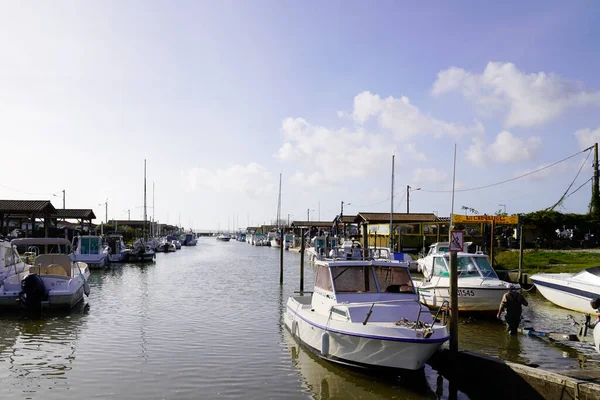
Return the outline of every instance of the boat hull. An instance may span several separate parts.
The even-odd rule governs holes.
[[[595,297],[600,297],[600,290],[587,287],[573,282],[569,282],[563,279],[557,279],[550,276],[538,276],[534,275],[529,278],[535,285],[540,294],[549,301],[560,307],[574,311],[589,314],[597,314],[590,304],[590,300]]]
[[[430,340],[426,339],[413,338],[383,337],[349,333],[329,328],[309,319],[310,316],[300,311],[295,311],[297,308],[290,299],[284,318],[284,322],[286,327],[296,339],[320,356],[331,361],[352,366],[373,369],[417,370],[423,367],[425,363],[449,337]],[[327,343],[328,349],[324,348],[324,335],[327,335]]]
[[[498,308],[503,296],[506,292],[506,288],[501,287],[491,288],[459,287],[458,290],[458,310],[464,312],[497,312]],[[444,301],[450,303],[450,292],[448,287],[418,287],[420,302],[432,309],[440,307]]]

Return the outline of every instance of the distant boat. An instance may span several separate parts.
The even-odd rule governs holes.
[[[182,245],[187,246],[193,246],[197,245],[197,239],[196,239],[194,234],[192,233],[186,233],[183,240]]]
[[[101,236],[85,235],[87,236],[74,236],[72,244],[72,253],[68,255],[73,262],[85,262],[90,269],[99,268],[105,268],[107,264],[109,249],[103,245],[103,241]]]
[[[123,237],[120,235],[108,235],[106,238],[108,249],[108,260],[113,263],[121,263],[127,261],[131,252],[131,250],[126,247],[123,241]]]
[[[228,233],[220,233],[216,238],[217,241],[230,241],[231,238]]]

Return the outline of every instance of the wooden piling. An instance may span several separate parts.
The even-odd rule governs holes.
[[[458,293],[457,289],[458,283],[457,258],[457,251],[451,251],[449,259],[450,263],[450,283],[449,287],[451,299],[450,300],[450,344],[449,342],[450,349],[451,361],[456,371],[457,365],[457,360],[456,356],[458,352]]]
[[[281,229],[280,249],[280,285],[283,285],[283,262],[284,246],[285,230],[283,226]]]
[[[494,249],[495,229],[495,220],[492,220],[491,225],[490,244],[490,261],[492,266],[494,266]]]
[[[362,227],[363,229],[363,235],[362,233],[363,239],[363,257],[365,260],[368,256],[369,252],[369,242],[368,231],[368,227],[366,223],[363,223]]]
[[[523,260],[523,250],[524,244],[523,231],[523,227],[522,224],[519,228],[519,249],[518,278],[518,283],[523,284],[522,278]]]
[[[305,249],[305,245],[304,230],[302,227],[300,230],[301,239],[300,256],[300,294],[303,294],[304,288],[304,273]]]

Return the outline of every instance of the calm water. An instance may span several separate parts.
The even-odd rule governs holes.
[[[414,399],[447,397],[449,384],[427,366],[423,373],[409,379],[371,376],[324,362],[299,347],[282,326],[281,316],[287,297],[298,289],[299,255],[290,251],[284,254],[285,273],[283,290],[279,286],[279,252],[275,249],[250,246],[246,243],[232,242],[226,243],[207,238],[200,240],[198,245],[168,254],[158,254],[156,263],[145,266],[127,265],[113,267],[105,272],[94,271],[90,279],[91,294],[86,303],[68,313],[46,314],[40,319],[30,319],[24,314],[0,315],[0,399],[9,399],[119,398],[138,399],[247,398],[326,399]],[[514,361],[537,364],[554,369],[585,368],[598,365],[598,358],[585,345],[551,346],[539,339],[527,337],[510,338],[505,335],[501,324],[487,320],[463,320],[461,327],[461,348],[483,352]],[[555,328],[573,329],[565,318],[567,313],[550,306],[538,297],[532,297],[532,305],[525,315],[539,331],[541,322]],[[312,287],[312,269],[306,266],[306,290]]]

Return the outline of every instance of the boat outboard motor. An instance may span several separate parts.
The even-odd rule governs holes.
[[[23,279],[21,284],[22,290],[19,295],[22,304],[28,309],[37,310],[41,309],[41,304],[47,297],[44,283],[40,276],[36,274],[29,274]]]

